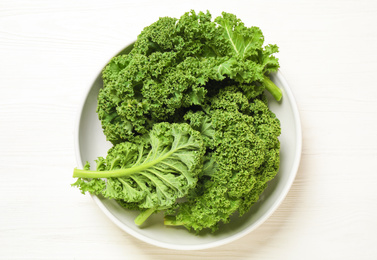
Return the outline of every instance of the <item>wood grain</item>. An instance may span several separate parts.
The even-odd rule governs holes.
[[[377,259],[377,209],[376,205],[377,197],[377,90],[375,80],[377,68],[377,29],[377,1],[358,1],[323,0],[305,1],[179,1],[123,1],[119,0],[99,1],[20,1],[3,0],[0,4],[0,153],[0,259],[178,259],[331,259]],[[102,213],[88,196],[84,196],[70,186],[72,169],[76,166],[73,142],[76,116],[84,94],[96,75],[108,59],[133,40],[141,30],[161,16],[179,16],[190,9],[209,10],[215,15],[223,11],[234,12],[248,25],[258,25],[264,31],[266,42],[279,44],[281,68],[295,95],[300,112],[303,130],[303,144],[302,159],[296,180],[282,205],[261,227],[243,238],[219,248],[190,252],[161,249],[137,240],[119,229]]]

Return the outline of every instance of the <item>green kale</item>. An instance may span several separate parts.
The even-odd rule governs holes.
[[[132,142],[124,142],[116,145],[109,150],[106,158],[98,158],[96,171],[89,170],[89,163],[83,170],[75,168],[73,177],[78,178],[75,184],[83,193],[88,192],[102,195],[107,198],[118,200],[124,206],[133,209],[147,210],[148,214],[142,213],[142,216],[135,221],[140,225],[145,219],[145,215],[149,215],[158,210],[168,208],[174,204],[177,198],[183,198],[191,189],[196,186],[198,174],[201,172],[204,147],[202,139],[199,133],[191,128],[188,124],[178,124],[160,123],[154,125],[148,136],[141,138],[137,138]]]
[[[185,117],[191,125],[205,136],[207,151],[205,165],[197,186],[196,191],[189,196],[186,202],[180,203],[168,211],[165,220],[165,225],[182,225],[189,229],[197,231],[208,228],[216,231],[220,222],[228,223],[231,215],[238,212],[242,217],[258,199],[260,195],[266,187],[268,181],[272,179],[278,172],[280,159],[279,154],[280,144],[278,138],[280,134],[280,122],[269,109],[263,96],[249,101],[241,91],[242,87],[232,86],[223,89],[211,99],[208,113],[201,111],[187,113]]]
[[[281,97],[281,91],[268,78],[269,73],[277,70],[279,66],[278,59],[273,56],[278,50],[277,45],[268,45],[263,48],[264,38],[260,29],[256,27],[247,27],[233,14],[224,13],[213,21],[210,13],[192,11],[184,14],[180,19],[164,17],[144,29],[137,38],[133,48],[129,54],[125,54],[114,57],[104,69],[102,74],[104,87],[99,92],[97,112],[107,139],[114,144],[124,141],[131,140],[135,136],[147,133],[156,122],[168,121],[183,109],[204,104],[208,93],[214,92],[213,87],[219,85],[210,83],[231,80],[237,83],[242,83],[249,98],[253,98],[259,95],[266,89],[279,101]]]
[[[244,215],[258,199],[268,183],[278,172],[280,160],[279,149],[280,122],[269,109],[265,91],[269,92],[278,102],[282,97],[282,92],[268,77],[279,68],[278,59],[273,55],[279,51],[276,45],[264,45],[264,37],[259,27],[246,27],[234,14],[224,13],[213,20],[210,13],[190,11],[178,18],[164,17],[143,29],[130,52],[113,57],[102,72],[103,86],[99,93],[97,111],[105,136],[114,146],[109,150],[106,158],[98,157],[96,170],[92,171],[88,162],[82,170],[74,169],[74,177],[78,178],[75,184],[83,193],[88,192],[117,200],[123,207],[142,211],[134,222],[141,225],[153,212],[165,210],[165,225],[175,226],[180,225],[197,232],[204,229],[216,230],[221,223],[228,223],[232,214]]]

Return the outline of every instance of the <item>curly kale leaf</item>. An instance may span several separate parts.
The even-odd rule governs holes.
[[[95,194],[101,194],[105,197],[122,201],[122,205],[133,209],[138,208],[144,210],[151,209],[146,213],[152,213],[157,210],[164,209],[174,204],[177,198],[183,198],[196,184],[198,175],[201,171],[203,163],[204,146],[200,133],[194,130],[187,124],[178,124],[160,123],[154,125],[147,138],[135,138],[134,142],[123,142],[112,147],[108,152],[106,159],[102,158],[97,160],[97,168],[94,172],[88,169],[88,163],[83,170],[75,169],[73,176],[79,179],[73,185],[80,188],[82,192],[88,191]]]
[[[235,15],[223,12],[222,16],[216,17],[215,22],[220,25],[219,29],[222,31],[221,40],[228,42],[227,47],[228,45],[227,53],[229,53],[229,56],[240,56],[243,58],[247,58],[251,56],[257,56],[259,51],[262,47],[264,41],[264,37],[262,32],[259,28],[254,26],[249,28],[244,25]]]
[[[260,29],[256,27],[247,27],[235,16],[226,12],[212,21],[211,13],[190,11],[178,18],[163,17],[149,26],[145,27],[138,37],[131,52],[114,57],[104,69],[102,74],[103,86],[99,93],[97,112],[107,139],[114,144],[131,140],[135,136],[147,133],[154,123],[168,121],[183,109],[205,104],[208,94],[214,91],[212,83],[230,79],[245,86],[243,90],[249,99],[260,95],[265,88],[279,101],[281,97],[281,92],[268,77],[269,73],[277,70],[279,66],[278,59],[273,56],[278,50],[277,45],[268,45],[263,47],[264,38]]]
[[[140,54],[133,54],[123,55],[113,58],[103,71],[102,75],[103,79],[103,87],[100,91],[98,98],[98,103],[97,112],[107,139],[114,144],[124,141],[130,140],[136,135],[144,134],[149,131],[155,122],[168,121],[179,109],[202,103],[207,92],[207,90],[203,87],[209,79],[208,75],[212,72],[211,68],[215,65],[209,65],[211,61],[201,62],[193,57],[189,57],[182,61],[177,61],[177,54],[170,52],[156,52],[147,56]]]
[[[280,133],[280,122],[268,108],[263,96],[249,101],[241,91],[241,86],[230,86],[222,90],[210,100],[210,108],[207,113],[200,111],[187,113],[186,118],[195,130],[205,129],[207,150],[204,167],[196,188],[196,192],[191,194],[186,202],[178,203],[175,208],[168,211],[165,220],[165,225],[181,225],[198,232],[203,229],[211,229],[215,231],[221,222],[227,224],[230,220],[230,216],[237,212],[241,215],[247,212],[254,203],[258,200],[260,195],[267,186],[267,182],[273,178],[278,172],[280,160],[279,154],[280,144],[278,137]]]
[[[228,59],[224,59],[222,63],[218,65],[216,69],[220,77],[220,79],[224,77],[229,77],[240,83],[249,83],[251,88],[261,86],[269,91],[275,99],[279,101],[282,96],[281,90],[271,81],[267,77],[269,73],[277,71],[279,64],[278,59],[271,54],[278,53],[278,46],[269,44],[263,47],[264,37],[260,28],[254,26],[249,28],[244,25],[235,15],[223,12],[221,16],[217,17],[215,21],[219,26],[218,28],[221,32],[218,41],[225,43],[221,46],[227,46],[225,57]]]

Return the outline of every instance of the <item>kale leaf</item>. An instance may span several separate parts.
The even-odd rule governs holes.
[[[268,45],[263,48],[264,38],[261,30],[256,27],[246,27],[234,14],[224,13],[212,21],[211,14],[192,11],[184,14],[180,19],[164,17],[144,29],[138,37],[131,52],[114,57],[104,69],[102,74],[104,87],[100,91],[97,112],[107,139],[114,144],[124,141],[131,140],[135,136],[147,133],[156,122],[168,121],[183,109],[198,105],[203,105],[209,93],[213,91],[213,86],[219,85],[211,83],[227,80],[231,80],[237,83],[242,83],[249,98],[257,97],[266,89],[279,101],[283,93],[268,78],[269,73],[276,71],[279,66],[278,59],[272,55],[278,51],[277,45]]]
[[[178,124],[160,123],[155,124],[147,137],[138,138],[131,142],[124,142],[116,145],[109,150],[106,158],[98,158],[97,163],[97,169],[92,171],[87,163],[85,170],[75,169],[73,176],[79,179],[73,185],[78,187],[84,193],[88,191],[96,194],[100,194],[107,198],[122,201],[122,205],[134,209],[137,208],[142,210],[151,209],[150,214],[157,210],[168,208],[173,205],[177,199],[186,196],[189,190],[196,186],[197,176],[201,172],[204,147],[200,133],[194,130],[187,124]]]

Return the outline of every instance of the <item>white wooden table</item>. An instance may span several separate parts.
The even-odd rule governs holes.
[[[377,259],[377,85],[375,81],[377,70],[377,4],[376,0],[250,1],[181,1],[161,0],[51,1],[1,0],[0,6],[0,259],[189,259],[195,257],[201,259]],[[72,170],[76,165],[74,150],[74,126],[81,99],[95,76],[108,59],[133,40],[142,29],[162,16],[178,16],[189,10],[210,10],[215,17],[222,11],[234,13],[249,26],[256,25],[262,29],[267,43],[279,44],[281,70],[292,88],[300,110],[303,132],[302,160],[297,177],[290,192],[281,206],[262,226],[242,239],[222,247],[199,251],[175,251],[158,248],[137,240],[119,229],[100,211],[89,196],[82,195],[75,189],[70,187]]]

